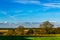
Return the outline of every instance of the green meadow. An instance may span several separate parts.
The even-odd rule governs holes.
[[[60,40],[60,37],[27,37],[15,36],[0,36],[0,40]]]
[[[60,37],[29,37],[26,39],[37,40],[60,40]]]

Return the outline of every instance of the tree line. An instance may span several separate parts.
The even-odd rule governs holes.
[[[5,34],[8,35],[34,35],[47,34],[60,34],[60,27],[55,28],[53,24],[48,21],[45,22],[43,22],[42,25],[41,23],[39,28],[29,28],[27,29],[23,27],[25,26],[19,26],[15,29],[13,29],[7,30],[9,31]]]

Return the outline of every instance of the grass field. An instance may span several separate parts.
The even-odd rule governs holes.
[[[29,37],[26,39],[35,40],[60,40],[60,37]]]
[[[60,40],[60,37],[27,37],[15,36],[0,36],[0,40]]]

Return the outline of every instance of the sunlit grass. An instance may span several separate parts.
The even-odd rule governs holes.
[[[60,40],[60,37],[29,37],[26,39],[37,40]]]
[[[16,36],[0,36],[0,39],[3,40],[60,40],[60,37],[28,37]]]

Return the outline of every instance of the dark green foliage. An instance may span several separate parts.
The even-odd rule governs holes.
[[[32,29],[29,29],[27,33],[27,35],[30,35],[34,33]]]
[[[15,30],[13,29],[10,30],[9,29],[7,35],[16,35]]]
[[[26,37],[18,36],[0,36],[0,40],[31,40],[26,38],[24,38]]]
[[[57,34],[60,34],[60,27],[57,27],[55,30],[56,35]]]

